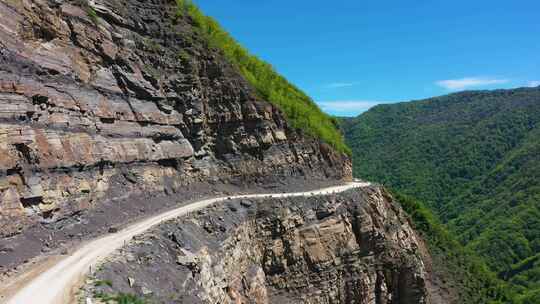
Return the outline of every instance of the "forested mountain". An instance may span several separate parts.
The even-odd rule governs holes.
[[[540,166],[540,87],[507,90],[463,92],[425,100],[378,106],[356,118],[342,120],[342,125],[347,142],[353,151],[355,174],[360,177],[379,182],[422,201],[440,217],[442,221],[462,243],[484,258],[492,271],[511,283],[525,303],[538,303],[540,284]]]

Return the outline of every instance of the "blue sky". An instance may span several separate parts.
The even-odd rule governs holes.
[[[376,104],[432,97],[466,89],[490,89],[540,85],[540,0],[456,0],[452,1],[402,0],[361,1],[357,0],[328,1],[314,0],[267,0],[263,1],[243,0],[228,1],[206,0],[195,0],[205,13],[215,18],[240,42],[254,54],[269,62],[282,74],[312,97],[327,112],[338,115],[356,115]]]

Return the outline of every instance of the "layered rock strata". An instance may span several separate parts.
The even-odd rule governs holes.
[[[251,88],[217,50],[211,49],[193,28],[188,17],[176,17],[176,1],[158,0],[91,0],[0,0],[0,216],[1,236],[12,235],[39,221],[53,219],[91,208],[102,201],[153,193],[157,196],[173,193],[191,183],[212,182],[260,183],[287,177],[339,180],[351,178],[351,168],[348,158],[335,152],[328,146],[291,129],[278,109],[257,97]]]

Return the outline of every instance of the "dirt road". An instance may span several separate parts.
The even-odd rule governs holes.
[[[54,264],[25,285],[10,299],[5,303],[10,304],[61,304],[72,303],[74,293],[80,285],[85,276],[109,255],[120,248],[134,237],[161,223],[230,199],[249,199],[270,197],[275,198],[281,198],[301,196],[323,195],[340,192],[355,188],[370,186],[370,183],[353,182],[345,185],[304,192],[276,194],[262,194],[240,195],[202,200],[152,217],[132,225],[118,232],[89,242],[72,253]]]

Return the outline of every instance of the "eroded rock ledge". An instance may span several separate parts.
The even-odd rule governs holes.
[[[280,111],[268,103],[259,99],[235,69],[215,50],[210,49],[185,18],[175,18],[175,0],[94,0],[0,0],[0,227],[0,237],[11,236],[40,221],[58,220],[67,215],[91,208],[104,201],[152,193],[160,195],[167,191],[175,191],[192,183],[213,182],[262,183],[290,176],[336,180],[351,178],[351,167],[348,158],[335,152],[324,144],[304,136],[289,128]]]
[[[382,304],[434,303],[419,248],[423,242],[415,235],[402,211],[382,188],[372,187],[324,197],[230,201],[224,205],[207,209],[192,215],[165,223],[132,241],[102,266],[93,279],[88,279],[84,297],[102,293],[112,294],[120,292],[146,297],[155,303],[342,303]]]

